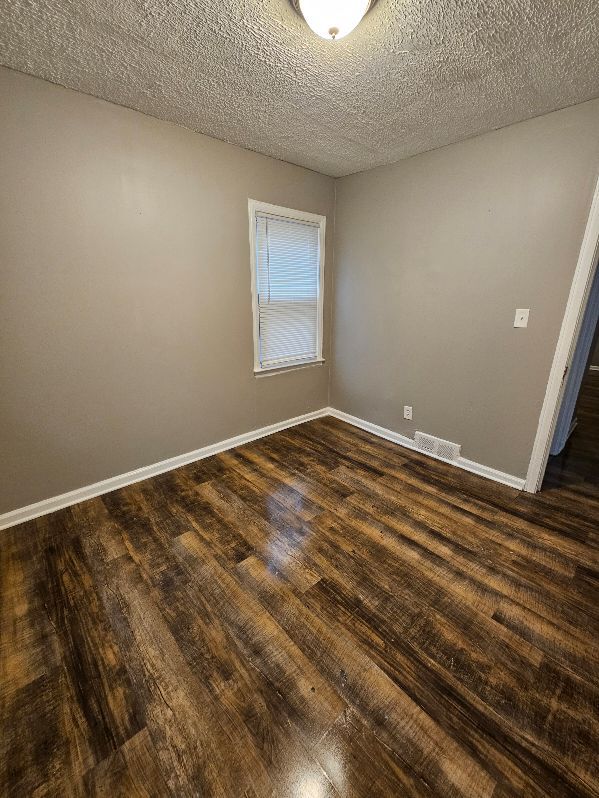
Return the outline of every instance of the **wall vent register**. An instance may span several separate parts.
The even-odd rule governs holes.
[[[256,373],[322,362],[323,290],[325,217],[249,200],[251,265],[254,335],[254,369]]]
[[[415,432],[414,438],[417,449],[445,460],[454,461],[460,459],[461,449],[461,445],[420,432]]]

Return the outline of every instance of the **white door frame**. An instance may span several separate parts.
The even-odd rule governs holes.
[[[524,490],[533,493],[539,491],[544,476],[552,440],[566,383],[565,377],[569,369],[578,338],[599,254],[599,177],[596,184],[590,211],[563,319],[543,404],[526,479]]]

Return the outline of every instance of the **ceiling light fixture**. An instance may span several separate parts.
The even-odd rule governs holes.
[[[337,40],[349,34],[359,23],[366,13],[374,4],[375,0],[291,0],[297,11],[302,15],[309,26],[317,35],[325,39]]]

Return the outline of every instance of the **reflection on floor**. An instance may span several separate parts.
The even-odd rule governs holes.
[[[522,494],[385,442],[333,419],[318,420],[3,532],[1,540],[0,668],[3,727],[0,737],[0,794],[10,796],[223,796],[230,798],[357,796],[571,797],[599,795],[598,549],[599,497],[588,440],[572,443],[562,462],[559,484],[553,463],[546,491],[536,496]]]

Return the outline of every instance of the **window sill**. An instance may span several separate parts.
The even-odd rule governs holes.
[[[254,376],[258,378],[273,376],[284,373],[316,366],[322,366],[325,362],[325,358],[320,358],[318,359],[281,366],[275,366],[263,369],[254,369]]]

